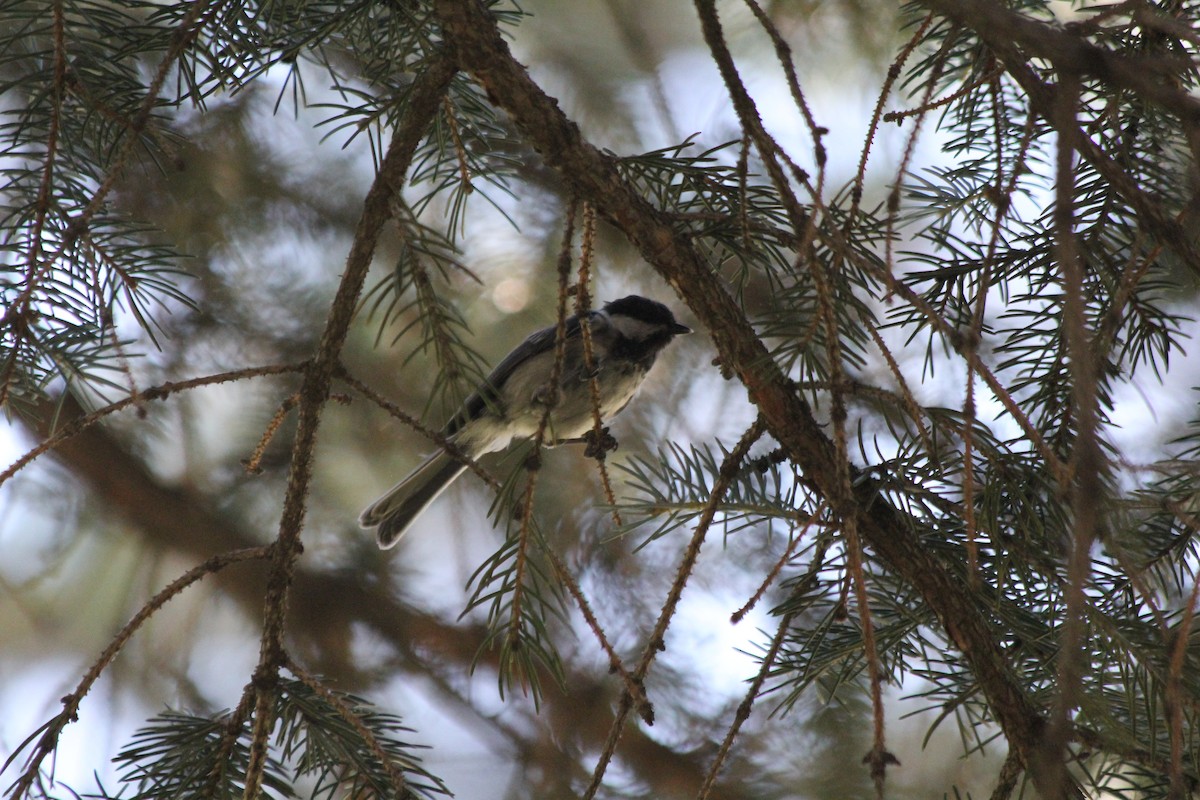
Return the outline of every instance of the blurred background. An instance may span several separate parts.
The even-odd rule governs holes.
[[[349,391],[349,403],[330,405],[323,418],[301,566],[289,624],[297,655],[313,672],[404,717],[431,770],[461,799],[574,796],[603,743],[620,685],[576,611],[567,612],[552,633],[566,661],[568,694],[549,687],[538,709],[527,692],[499,690],[491,652],[481,651],[481,619],[463,613],[472,572],[502,539],[488,518],[492,492],[469,473],[436,503],[395,550],[381,553],[355,522],[361,508],[410,470],[430,448],[427,440]],[[0,760],[52,715],[88,665],[147,598],[212,552],[271,541],[277,532],[293,418],[271,440],[257,475],[242,468],[275,413],[299,383],[287,374],[197,389],[117,415],[24,470],[0,489]],[[129,324],[129,368],[139,388],[245,366],[297,362],[313,353],[374,168],[369,140],[326,124],[335,98],[314,69],[298,108],[291,101],[293,75],[281,70],[250,88],[179,116],[175,162],[128,171],[114,200],[187,251],[185,290],[197,308],[162,308],[157,348]],[[672,146],[694,135],[696,153],[740,136],[723,85],[702,43],[691,4],[677,0],[530,0],[513,44],[518,57],[597,145],[625,155]],[[721,739],[773,628],[770,597],[737,626],[730,622],[780,551],[770,530],[711,537],[648,686],[659,715],[655,726],[632,722],[605,788],[608,796],[689,797]],[[183,593],[147,624],[106,673],[65,734],[54,766],[57,779],[81,794],[115,782],[111,760],[145,719],[166,708],[221,709],[235,704],[258,658],[263,567],[239,564]],[[463,271],[433,276],[470,327],[463,337],[488,366],[555,314],[555,266],[566,205],[553,178],[530,160],[512,197],[484,186],[471,196],[461,236]],[[613,536],[593,463],[568,446],[551,452],[538,489],[538,513],[622,657],[637,657],[679,559],[686,531],[645,543],[644,535]],[[872,110],[898,44],[895,2],[769,2],[765,6],[789,41],[817,123],[829,129],[829,185],[852,179]],[[752,719],[725,770],[720,797],[854,798],[874,795],[866,767],[857,762],[871,742],[868,704],[831,703],[814,694],[768,719],[771,696]],[[621,448],[609,457],[621,495],[622,463],[671,443],[735,441],[753,417],[740,384],[721,380],[703,330],[667,351],[637,400],[611,426]],[[367,298],[345,356],[350,373],[436,428],[467,384],[434,392],[410,311],[389,315]],[[925,740],[928,717],[905,719],[913,685],[891,699],[889,746],[904,765],[888,773],[895,796],[928,796],[952,785],[984,793],[1004,752],[995,747],[968,760],[951,725]],[[737,58],[773,133],[807,169],[813,166],[809,141],[766,37],[743,5],[729,2],[721,10]],[[671,291],[617,238],[602,228],[595,270],[598,302],[636,292],[663,300],[694,325]],[[885,198],[910,131],[888,124],[873,148],[866,207]],[[10,419],[0,437],[4,463],[11,463],[42,435]],[[371,285],[386,281],[401,255],[398,241],[384,237]],[[920,139],[913,169],[939,158],[932,131]],[[449,210],[429,206],[422,220],[441,227]]]

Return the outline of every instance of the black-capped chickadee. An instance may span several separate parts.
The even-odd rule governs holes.
[[[593,373],[587,370],[580,320],[576,315],[566,319],[564,356],[561,368],[557,402],[552,405],[544,438],[547,443],[577,439],[593,429],[593,402],[589,382],[593,374],[597,381],[600,417],[607,420],[624,408],[635,394],[659,353],[675,336],[692,332],[677,322],[666,305],[638,296],[627,296],[587,313],[592,343]],[[442,434],[469,460],[505,448],[515,439],[535,437],[554,395],[550,383],[554,373],[557,325],[535,332],[506,356],[442,429]],[[462,459],[442,448],[359,515],[360,526],[377,529],[377,542],[384,549],[394,546],[414,520],[467,466]]]

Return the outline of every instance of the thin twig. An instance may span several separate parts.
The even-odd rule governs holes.
[[[16,370],[18,340],[28,334],[32,312],[32,298],[42,275],[50,269],[54,259],[43,259],[42,239],[51,204],[56,159],[58,150],[67,60],[65,41],[65,12],[63,0],[55,0],[51,11],[54,48],[54,74],[52,90],[52,108],[48,125],[45,156],[29,241],[24,289],[11,303],[0,318],[0,331],[11,326],[14,338],[13,347],[0,384],[0,409],[8,404],[12,377]]]
[[[1186,123],[1200,119],[1200,100],[1183,87],[1163,79],[1181,66],[1183,60],[1142,58],[1113,52],[1060,25],[1031,18],[992,0],[920,0],[921,5],[974,30],[988,45],[1004,56],[1003,50],[1021,49],[1023,53],[1018,63],[1025,64],[1032,59],[1046,59],[1063,74],[1101,76],[1109,85],[1125,90],[1176,115]],[[1004,58],[1007,66],[1011,68],[1010,59]]]
[[[736,477],[749,450],[765,431],[765,422],[760,415],[745,432],[739,441],[725,456],[714,480],[707,504],[698,517],[695,529],[687,547],[654,627],[648,639],[640,660],[631,677],[636,684],[641,686],[658,653],[665,649],[665,635],[677,608],[685,586],[697,561],[701,548],[723,498]],[[622,693],[608,737],[597,761],[591,782],[583,796],[583,800],[592,800],[598,792],[607,768],[613,757],[633,703],[633,698],[628,691]]]
[[[247,378],[270,376],[302,371],[308,362],[274,365],[247,368],[179,381],[164,383],[141,392],[136,396],[129,396],[75,419],[60,427],[58,431],[22,455],[0,474],[0,486],[35,459],[108,416],[114,413],[149,400],[164,400],[175,393],[200,387],[241,380]]]
[[[53,189],[55,168],[65,91],[65,79],[67,68],[67,57],[65,39],[65,12],[63,0],[55,0],[51,9],[54,58],[54,73],[52,90],[52,107],[46,136],[46,151],[36,205],[36,211],[30,236],[27,262],[29,286],[18,299],[29,296],[40,272],[45,268],[41,258],[42,252],[42,235],[50,208],[50,196]]]
[[[979,345],[982,340],[988,296],[991,286],[994,265],[1004,221],[1012,208],[1011,200],[1023,171],[1036,128],[1034,123],[1035,117],[1031,110],[1027,117],[1016,157],[1004,184],[998,191],[995,201],[996,210],[979,281],[968,335],[961,340],[962,351],[966,354],[967,383],[963,409],[963,517],[966,524],[969,580],[978,581],[978,520],[975,510],[975,494],[977,487],[974,468],[976,415],[975,388]],[[993,126],[998,145],[997,182],[1001,182],[1004,161],[1000,152],[1002,118],[1000,114],[999,79],[993,76],[992,83],[993,113]]]
[[[976,422],[975,381],[975,371],[972,365],[967,364],[966,386],[963,409],[962,443],[963,495],[962,506],[966,532],[969,580],[975,582],[979,581],[977,536],[978,534],[978,521],[975,509],[975,494],[977,486],[975,478],[974,457],[975,443],[974,430]]]
[[[885,715],[882,696],[882,686],[883,678],[870,606],[866,575],[863,565],[863,554],[862,543],[853,520],[848,520],[846,526],[847,571],[855,592],[855,602],[861,628],[864,656],[867,663],[873,722],[872,747],[862,759],[868,765],[878,800],[883,800],[887,766],[900,764],[895,756],[887,750],[885,739]]]
[[[593,420],[592,441],[590,450],[596,463],[603,491],[615,527],[620,528],[623,524],[606,464],[607,451],[604,423],[601,414],[601,401],[599,385],[599,374],[593,349],[593,341],[589,315],[592,303],[589,289],[590,283],[590,269],[593,262],[596,232],[596,220],[594,208],[589,204],[584,204],[584,219],[580,259],[575,297],[575,314],[579,320],[585,368],[588,380]]]
[[[818,521],[828,505],[826,501],[822,500],[815,511],[809,516],[801,530],[793,535],[783,554],[776,562],[750,599],[731,615],[730,620],[732,624],[738,624],[757,604],[791,558],[797,546],[812,525]]]
[[[1099,507],[1103,501],[1103,457],[1099,441],[1097,411],[1098,390],[1086,321],[1086,303],[1083,284],[1084,268],[1077,250],[1074,229],[1074,168],[1075,150],[1068,137],[1058,137],[1054,218],[1058,261],[1064,289],[1063,327],[1070,358],[1073,403],[1077,429],[1070,466],[1069,500],[1073,521],[1057,672],[1058,695],[1050,719],[1044,762],[1031,767],[1044,771],[1043,784],[1065,795],[1068,782],[1065,763],[1073,710],[1078,704],[1085,665],[1083,658],[1086,633],[1086,585],[1091,573],[1091,549],[1096,537]],[[1060,74],[1056,121],[1062,130],[1074,126],[1080,90],[1079,76],[1068,72]]]
[[[182,591],[208,575],[216,573],[230,565],[244,561],[269,558],[273,549],[272,545],[238,550],[214,556],[194,567],[166,586],[140,608],[130,621],[120,630],[84,675],[73,691],[62,698],[63,710],[48,723],[35,749],[27,760],[24,772],[9,792],[10,800],[19,800],[26,796],[40,772],[42,763],[57,747],[59,737],[66,726],[78,719],[78,710],[82,701],[103,672],[146,620]],[[18,748],[0,768],[2,773],[20,753]]]
[[[793,101],[804,120],[813,142],[814,160],[819,172],[824,170],[826,159],[826,150],[823,143],[823,137],[829,130],[817,124],[801,88],[792,55],[791,48],[773,21],[755,0],[744,0],[772,42],[776,53],[776,58],[783,70]]]
[[[449,96],[445,96],[442,103],[444,114],[448,124],[459,163],[460,181],[464,195],[473,192],[473,186],[471,181],[469,165],[469,158],[461,136],[453,105],[450,100]]]
[[[978,353],[965,345],[964,339],[960,332],[952,326],[928,303],[909,286],[895,277],[889,270],[864,259],[860,264],[870,270],[887,286],[890,293],[898,296],[921,312],[931,324],[966,361],[985,382],[1023,432],[1039,455],[1046,463],[1048,470],[1065,486],[1067,482],[1067,470],[1062,461],[1048,445],[1040,430],[1034,425],[1008,390]]]
[[[973,365],[1046,462],[1050,470],[1065,486],[1066,480],[1065,467],[1007,390],[977,354],[965,349],[960,335],[910,287],[898,280],[887,266],[881,267],[872,260],[856,258],[844,234],[831,228],[826,235],[832,239],[831,248],[854,260],[856,264],[874,274],[882,280],[891,294],[898,295],[922,312],[953,347]],[[776,160],[782,153],[774,139],[763,130],[755,105],[741,81],[722,37],[720,24],[712,0],[695,0],[709,47],[720,68],[744,129],[751,132],[769,168],[773,183],[780,192],[793,227],[798,231],[816,229],[811,227],[815,217],[802,209]],[[811,199],[818,212],[825,213],[825,205],[820,195],[809,186]],[[803,241],[807,236],[798,234],[798,238]]]
[[[230,765],[230,756],[245,727],[253,707],[255,698],[255,688],[252,681],[245,686],[238,704],[227,720],[220,744],[213,758],[213,768],[206,779],[206,785],[200,796],[206,800],[215,800],[219,795],[221,784]]]
[[[250,455],[243,463],[243,468],[247,473],[256,474],[261,471],[261,461],[270,442],[278,431],[286,417],[299,401],[299,394],[288,395],[280,405],[266,427],[258,443]]]
[[[788,176],[789,171],[793,176],[803,176],[803,172],[791,159],[786,152],[766,129],[753,99],[745,87],[726,42],[716,6],[715,0],[694,0],[704,39],[722,77],[743,131],[754,141],[772,184],[779,193],[784,210],[797,237],[803,239],[805,231],[811,223],[810,216],[798,201]]]
[[[933,441],[925,422],[921,406],[917,401],[894,355],[880,333],[878,327],[872,319],[865,319],[864,326],[880,352],[897,384],[902,407],[916,426],[923,445],[930,456],[931,460],[935,460],[937,456]],[[850,386],[849,382],[842,380],[843,386]]]
[[[797,607],[783,612],[778,626],[760,666],[736,711],[734,718],[718,750],[697,794],[697,800],[706,800],[742,726],[749,718],[754,704],[774,666],[776,659],[789,630],[792,621],[801,609]],[[802,597],[816,581],[818,573],[823,569],[827,541],[821,541],[806,574],[798,580],[789,595],[788,601],[795,601]]]
[[[786,156],[762,126],[755,104],[742,83],[724,40],[712,0],[695,0],[708,45],[721,71],[744,129],[752,133],[763,157],[767,162],[773,183],[780,192],[793,227],[798,231],[805,230],[806,234],[797,237],[806,241],[808,232],[817,230],[814,225],[815,214],[810,215],[802,209],[775,159]],[[962,337],[945,320],[908,286],[897,279],[888,266],[882,267],[870,260],[856,259],[844,234],[832,228],[826,235],[832,238],[831,247],[879,277],[886,285],[890,294],[897,294],[922,312],[960,354],[967,358],[1032,442],[1051,470],[1065,486],[1066,480],[1065,467],[1007,390],[977,354],[963,347]],[[819,193],[809,185],[810,195],[816,210],[825,214],[825,205]]]
[[[927,114],[923,111],[916,116],[916,122],[908,136],[905,145],[887,201],[887,214],[884,240],[886,269],[889,274],[894,274],[894,243],[896,239],[895,228],[901,205],[901,191],[905,183],[904,179],[916,150],[916,146]],[[923,109],[928,106],[947,62],[958,32],[956,28],[948,32],[936,55],[926,81],[925,91],[919,107]]]
[[[439,310],[437,297],[432,280],[419,252],[410,246],[410,257],[407,262],[414,292],[418,306],[418,312],[423,320],[428,320],[428,336],[432,341],[435,361],[443,368],[447,382],[455,382],[460,376],[453,351],[453,336]]]
[[[873,148],[884,106],[909,57],[923,39],[934,18],[933,14],[929,12],[888,69],[887,76],[876,100],[855,175],[851,197],[852,203],[850,213],[847,218],[848,226],[853,221],[862,199],[866,168],[869,156]]]
[[[571,202],[567,211],[564,234],[557,265],[558,281],[557,319],[555,333],[555,356],[548,383],[538,390],[544,409],[533,440],[533,450],[526,462],[527,477],[522,504],[515,559],[508,642],[509,647],[514,649],[519,646],[521,630],[521,613],[523,609],[524,577],[527,566],[535,487],[542,463],[542,453],[552,413],[562,400],[562,376],[567,344],[567,302],[571,261],[571,250],[578,204]]]
[[[961,88],[950,94],[935,100],[930,100],[910,109],[888,112],[884,114],[882,118],[884,122],[893,122],[898,123],[911,116],[921,116],[935,109],[948,105],[965,96],[980,86],[993,80],[1004,72],[1003,67],[998,67],[971,82],[964,84]]]
[[[1116,344],[1121,322],[1127,307],[1134,297],[1138,286],[1154,265],[1158,264],[1163,245],[1157,244],[1139,258],[1130,257],[1131,262],[1122,271],[1121,280],[1103,316],[1096,325],[1093,340],[1094,353],[1093,370],[1099,372],[1104,369],[1106,360]],[[1130,251],[1135,253],[1144,235],[1140,231],[1138,237]]]
[[[588,626],[608,658],[610,671],[617,674],[621,677],[626,692],[630,694],[638,707],[640,716],[649,725],[654,724],[654,710],[645,693],[644,684],[634,680],[610,642],[581,588],[566,566],[552,549],[547,548],[545,552],[558,577],[576,603]]]
[[[843,237],[835,249],[836,259],[828,265],[813,259],[808,259],[818,302],[819,316],[825,328],[825,351],[830,384],[830,419],[832,424],[835,462],[833,466],[833,483],[828,487],[830,507],[845,533],[849,573],[856,589],[857,607],[862,630],[864,654],[867,661],[873,712],[873,747],[864,760],[868,762],[878,798],[883,799],[886,766],[897,761],[886,749],[884,733],[884,711],[882,699],[882,673],[866,588],[866,578],[862,563],[862,546],[858,532],[857,511],[854,506],[853,478],[849,456],[846,430],[845,373],[841,348],[841,334],[834,291],[835,269],[843,263],[849,249]],[[819,203],[823,193],[820,183],[812,191],[813,198]],[[890,228],[886,240],[889,244],[892,238]],[[888,262],[890,272],[890,248]]]
[[[339,365],[335,374],[338,379],[403,423],[429,439],[461,463],[465,465],[489,486],[496,490],[501,489],[501,482],[482,467],[477,460],[471,458],[448,437],[440,432],[428,427],[348,372],[344,365]]]
[[[1183,682],[1187,666],[1190,633],[1197,610],[1197,602],[1200,591],[1200,581],[1193,574],[1193,584],[1178,623],[1171,632],[1168,642],[1169,660],[1164,692],[1170,741],[1169,800],[1184,800],[1193,794],[1194,786],[1184,771],[1184,753],[1187,746],[1187,737],[1184,727],[1185,708],[1191,701]]]

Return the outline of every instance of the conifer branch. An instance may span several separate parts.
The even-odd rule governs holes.
[[[394,135],[373,184],[366,197],[351,250],[319,344],[306,370],[299,394],[297,428],[292,450],[291,467],[266,595],[266,609],[259,662],[254,678],[256,693],[253,729],[244,793],[246,800],[257,800],[266,763],[267,739],[273,726],[274,704],[278,689],[279,670],[287,659],[283,641],[288,602],[296,561],[302,549],[300,536],[305,516],[317,429],[339,363],[339,359],[381,230],[391,217],[392,200],[404,184],[412,159],[429,124],[437,112],[455,70],[451,60],[438,57],[418,79],[410,94],[407,114]]]

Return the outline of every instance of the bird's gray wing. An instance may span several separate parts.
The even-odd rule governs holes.
[[[489,405],[494,406],[499,403],[499,391],[518,366],[533,357],[553,349],[556,341],[557,325],[541,329],[531,334],[499,363],[487,377],[481,387],[469,396],[458,411],[445,426],[443,433],[448,436],[458,432],[468,421],[478,418]],[[577,315],[572,315],[565,320],[565,337],[567,341],[580,336],[581,326]]]

